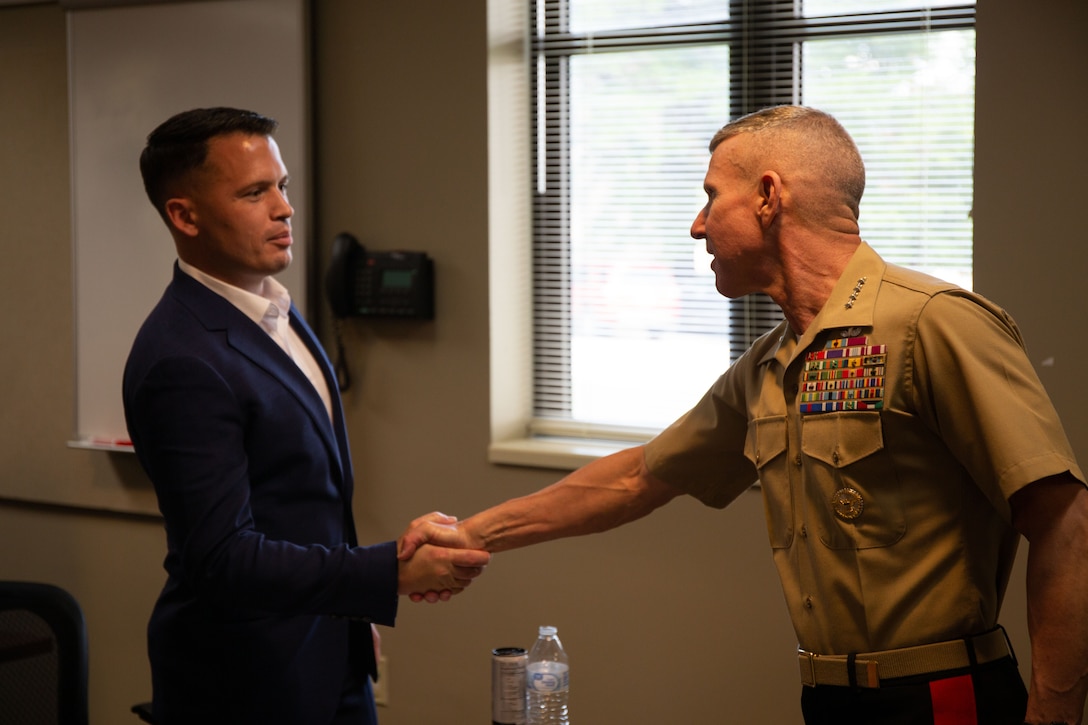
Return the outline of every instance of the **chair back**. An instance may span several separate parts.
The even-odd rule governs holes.
[[[50,584],[0,580],[0,721],[6,725],[88,725],[88,650],[85,620],[79,603],[64,589]]]

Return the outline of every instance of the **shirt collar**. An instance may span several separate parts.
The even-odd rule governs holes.
[[[876,299],[887,264],[864,240],[858,247],[832,291],[831,295],[807,331],[805,337],[811,337],[808,333],[814,334],[827,329],[857,327],[868,327],[872,325]]]
[[[222,281],[179,259],[178,265],[181,270],[227,300],[258,325],[263,325],[262,321],[266,316],[287,317],[291,304],[289,292],[280,282],[272,277],[266,277],[260,294],[255,294]]]
[[[858,328],[867,328],[872,326],[877,295],[887,263],[863,240],[851,258],[824,305],[803,335],[799,339],[784,321],[779,328],[781,332],[779,344],[768,348],[760,362],[765,362],[772,358],[785,356],[791,360],[798,350],[805,350],[816,336],[824,330]]]

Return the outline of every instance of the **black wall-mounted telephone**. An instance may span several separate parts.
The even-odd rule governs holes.
[[[326,292],[334,315],[338,317],[357,317],[419,319],[430,320],[434,318],[434,284],[433,261],[425,252],[384,251],[368,252],[351,234],[344,232],[335,238],[326,278]]]

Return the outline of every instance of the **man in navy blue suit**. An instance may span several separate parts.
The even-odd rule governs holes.
[[[166,581],[147,628],[153,685],[153,714],[159,723],[227,723],[360,725],[377,722],[369,678],[376,676],[376,624],[394,624],[399,594],[428,592],[430,601],[460,592],[487,565],[488,553],[428,547],[406,562],[397,560],[395,542],[358,546],[352,513],[353,475],[341,403],[329,361],[316,338],[275,276],[292,261],[291,207],[287,197],[288,174],[272,135],[277,122],[252,112],[226,108],[183,111],[150,133],[140,161],[146,192],[173,235],[178,257],[173,280],[135,338],[124,374],[124,404],[128,428],[138,456],[155,487],[167,535]]]

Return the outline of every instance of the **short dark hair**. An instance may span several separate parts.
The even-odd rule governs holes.
[[[146,145],[141,154],[139,162],[145,190],[150,201],[162,217],[166,220],[165,203],[176,191],[177,183],[204,163],[207,155],[209,139],[233,133],[241,133],[257,136],[271,136],[279,124],[276,120],[251,111],[225,107],[193,109],[176,114],[161,124],[148,135]]]

